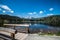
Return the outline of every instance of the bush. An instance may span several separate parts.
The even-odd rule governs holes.
[[[60,31],[55,35],[60,36]]]

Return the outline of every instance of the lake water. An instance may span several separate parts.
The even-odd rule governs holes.
[[[49,25],[39,24],[31,24],[29,27],[29,31],[32,33],[44,31],[43,32],[51,31],[52,32],[56,32],[60,31],[60,27],[48,26]],[[23,27],[16,26],[18,27],[14,27],[19,31],[26,31],[25,28],[26,27],[21,26]]]
[[[60,30],[60,27],[48,26],[49,25],[39,24],[33,24],[29,26],[29,28],[34,29],[51,29]]]
[[[47,25],[41,24],[34,24],[30,25],[29,29],[30,27],[30,31],[35,32],[41,32],[39,31],[48,32],[46,31],[56,32],[60,31],[60,27],[56,27]]]

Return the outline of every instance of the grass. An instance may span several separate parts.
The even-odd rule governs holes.
[[[52,35],[60,36],[60,31],[55,34],[51,33],[38,33],[38,35],[43,35],[54,36]]]
[[[38,33],[38,35],[45,35],[52,36],[56,34],[51,33]]]
[[[57,33],[55,34],[58,36],[60,36],[60,31]]]

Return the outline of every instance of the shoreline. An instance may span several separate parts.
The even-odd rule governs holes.
[[[13,26],[27,26],[27,27],[31,24],[3,24],[6,26],[10,26],[8,25]]]

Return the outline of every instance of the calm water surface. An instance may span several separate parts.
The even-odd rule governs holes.
[[[31,24],[29,27],[30,32],[37,32],[42,30],[47,31],[47,30],[56,31],[60,31],[60,27],[48,26],[49,25],[39,24]],[[22,27],[20,26],[21,27],[18,26],[16,27],[15,28],[20,31],[25,31],[25,27],[23,25]]]
[[[60,27],[48,26],[49,25],[39,24],[33,24],[29,26],[29,28],[34,29],[50,29],[53,30],[51,29],[60,30]]]

